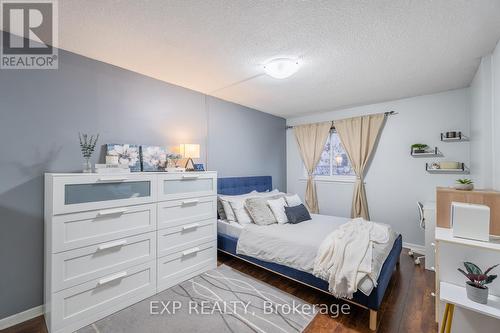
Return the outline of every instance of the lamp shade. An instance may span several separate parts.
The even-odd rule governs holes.
[[[180,154],[185,158],[200,158],[200,145],[198,144],[180,144]]]

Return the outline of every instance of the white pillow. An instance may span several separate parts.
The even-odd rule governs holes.
[[[245,206],[245,201],[246,199],[242,200],[234,200],[228,201],[233,211],[236,218],[236,222],[242,224],[249,224],[253,222]]]
[[[302,202],[300,198],[297,194],[293,194],[295,195],[285,196],[285,198],[287,203],[289,207],[294,207],[302,204]]]
[[[283,224],[288,223],[288,219],[285,213],[285,206],[287,206],[285,199],[281,197],[281,198],[276,199],[272,200],[267,200],[267,202],[276,219],[278,223],[279,224]]]
[[[246,194],[238,195],[219,195],[218,198],[221,202],[228,221],[232,222],[236,222],[237,218],[229,202],[230,201],[238,201],[242,200],[244,202],[245,198],[253,197],[259,192],[255,191]]]

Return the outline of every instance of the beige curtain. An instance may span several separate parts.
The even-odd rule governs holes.
[[[352,218],[361,217],[367,220],[370,220],[364,185],[365,168],[372,154],[385,118],[384,114],[371,115],[346,119],[334,121],[334,126],[347,153],[352,166],[357,177],[355,185],[351,214]]]
[[[311,213],[318,213],[319,211],[315,186],[313,176],[314,171],[320,159],[322,153],[332,125],[332,122],[324,122],[298,126],[294,126],[294,132],[299,148],[300,153],[308,174],[307,181],[305,201]]]

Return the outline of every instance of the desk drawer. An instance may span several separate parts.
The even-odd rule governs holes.
[[[217,200],[215,196],[211,197],[206,197],[160,202],[158,205],[158,229],[193,223],[204,219],[213,218],[215,219],[217,215]]]
[[[216,220],[214,219],[203,220],[190,224],[163,229],[158,231],[158,257],[164,256],[173,253],[191,248],[198,244],[216,240]]]
[[[217,187],[217,179],[215,173],[206,173],[186,172],[188,173],[166,174],[168,175],[163,174],[158,176],[159,185],[158,196],[158,200],[168,200],[184,198],[189,198],[203,196],[216,195]]]
[[[141,205],[91,211],[87,212],[61,215],[53,217],[53,253],[104,242],[111,240],[153,231],[156,231],[156,204],[149,204],[145,205]]]
[[[147,263],[135,266],[122,271],[117,271],[109,275],[102,278],[93,280],[85,283],[59,292],[53,295],[52,306],[53,312],[50,314],[52,318],[52,331],[57,331],[63,328],[65,332],[71,332],[85,326],[121,309],[133,304],[140,300],[154,295],[156,291],[156,271],[155,260]]]
[[[54,215],[91,210],[141,204],[155,202],[157,193],[157,179],[155,175],[135,175],[131,174],[121,175],[101,175],[93,174],[83,175],[77,177],[73,176],[64,176],[52,177],[53,184],[46,183],[46,187],[52,188],[52,210]]]
[[[158,292],[171,287],[177,284],[201,273],[205,271],[216,267],[217,253],[215,240],[207,243],[197,245],[191,248],[169,255],[162,257],[158,259]]]
[[[65,289],[105,275],[112,274],[113,272],[156,259],[156,232],[151,232],[145,234],[114,240],[108,242],[59,253],[53,256],[53,285],[54,291]]]

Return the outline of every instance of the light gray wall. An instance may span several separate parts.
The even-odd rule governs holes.
[[[493,188],[493,146],[492,105],[492,88],[491,55],[483,57],[471,85],[470,139],[471,147],[471,178],[474,180],[476,188]]]
[[[471,85],[471,110],[470,114],[471,132],[471,161],[473,168],[472,176],[478,188],[483,188],[500,190],[500,41],[492,53],[483,57]]]
[[[444,143],[440,141],[439,132],[458,129],[468,133],[469,109],[469,88],[411,98],[295,118],[287,120],[288,125],[311,123],[395,110],[400,114],[389,117],[381,135],[379,143],[366,176],[366,189],[370,213],[372,220],[391,224],[395,231],[403,234],[403,240],[407,243],[422,245],[424,241],[424,232],[419,228],[416,201],[435,201],[435,186],[448,186],[453,184],[455,179],[461,177],[456,175],[442,175],[430,174],[425,171],[425,162],[438,161],[461,161],[469,164],[469,143]],[[321,182],[316,183],[321,214],[350,217],[353,188],[353,182]],[[287,191],[299,193],[303,197],[306,185],[303,166],[292,131],[287,131]],[[410,156],[410,145],[417,142],[439,147],[446,157],[437,159],[414,158]]]
[[[273,179],[273,187],[286,191],[286,176],[284,171],[286,167],[286,150],[282,148],[286,145],[285,126],[283,119],[247,108],[212,97],[207,97],[209,133],[208,138],[208,168],[218,170],[220,177],[259,175],[271,175]]]
[[[202,94],[163,82],[61,50],[59,70],[0,70],[0,268],[0,319],[43,303],[43,172],[57,172],[80,171],[82,162],[77,135],[79,131],[101,134],[100,144],[115,142],[162,145],[169,146],[184,142],[201,143],[202,162],[206,163],[206,142],[210,141],[210,170],[221,170],[221,175],[273,175],[278,186],[284,187],[285,164],[285,120],[234,104],[206,97]],[[210,106],[210,123],[206,106]],[[230,135],[222,134],[227,128]],[[100,154],[96,152],[94,162]],[[211,133],[213,140],[206,136]]]

